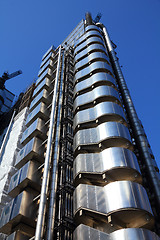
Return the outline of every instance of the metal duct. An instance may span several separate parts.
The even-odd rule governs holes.
[[[151,184],[153,191],[155,195],[156,201],[157,202],[156,206],[158,213],[160,210],[160,182],[157,175],[156,170],[153,163],[148,147],[148,143],[141,125],[140,120],[139,120],[133,103],[128,89],[117,58],[108,33],[106,29],[103,24],[99,23],[97,23],[97,27],[98,25],[103,31],[106,43],[110,57],[112,63],[119,87],[120,88],[123,99],[127,113],[130,123],[133,129],[133,133],[136,140],[137,145],[141,155],[144,161],[144,164],[146,168],[148,177],[149,177],[149,181]]]
[[[54,119],[56,108],[56,102],[58,86],[59,72],[60,68],[61,54],[61,45],[59,48],[59,54],[58,59],[56,76],[54,88],[54,92],[52,102],[52,106],[50,118],[49,130],[48,137],[46,155],[44,165],[44,169],[42,185],[41,191],[39,208],[38,213],[37,223],[35,236],[35,240],[39,240],[42,238],[44,225],[45,209],[47,197],[48,187],[48,181],[49,181],[48,177],[50,169],[50,160],[52,143],[54,122],[55,119]]]
[[[91,13],[87,12],[85,15],[86,19],[86,23],[87,27],[88,25],[92,25],[93,23],[92,22],[92,18]]]

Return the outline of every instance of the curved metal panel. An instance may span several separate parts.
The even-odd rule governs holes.
[[[100,44],[96,43],[94,44],[93,44],[89,46],[77,54],[74,59],[74,62],[78,62],[79,60],[80,59],[92,52],[96,52],[95,51],[99,52],[103,52],[107,54],[106,49]]]
[[[109,234],[103,232],[93,228],[86,226],[87,225],[80,224],[75,230],[73,234],[73,239],[76,240],[90,240],[88,239],[97,240],[110,240]]]
[[[89,64],[94,61],[94,62],[98,60],[105,61],[109,64],[109,59],[107,55],[105,53],[101,52],[94,52],[90,54],[79,62],[75,64],[75,70],[77,70],[82,67],[84,67],[84,66]]]
[[[118,122],[119,121],[121,120],[121,124],[123,122],[125,125],[125,116],[123,112],[123,110],[118,104],[111,102],[103,102],[98,104],[92,108],[90,108],[77,112],[74,118],[73,125],[74,130],[79,124],[78,128],[82,126],[83,129],[83,124],[85,127],[86,123],[88,125],[94,125],[98,122],[96,121],[97,119],[99,124],[100,123],[106,121],[110,121],[114,120]]]
[[[99,153],[92,153],[80,154],[75,158],[73,166],[73,177],[76,185],[78,185],[78,183],[88,183],[92,184],[93,182],[101,185],[105,185],[109,183],[109,182],[113,182],[119,180],[127,180],[134,181],[140,183],[142,182],[142,178],[140,174],[140,171],[138,163],[136,157],[134,153],[128,149],[117,147],[114,147],[106,149]],[[81,179],[79,175],[79,174],[81,174]]]
[[[92,30],[90,29],[98,30],[99,32],[99,27],[98,27],[95,25],[89,25],[85,27],[85,30],[86,32]]]
[[[105,62],[100,61],[98,62],[94,62],[92,63],[87,67],[79,71],[75,74],[75,82],[77,82],[89,77],[95,72],[100,71],[98,72],[103,71],[109,72],[113,75],[112,71],[112,67],[108,64]]]
[[[99,31],[95,30],[90,30],[92,31],[87,32],[81,37],[77,40],[75,44],[75,49],[77,45],[81,45],[83,41],[84,41],[88,38],[92,37],[93,36],[97,36],[101,38],[102,38],[102,36]]]
[[[81,222],[78,215],[81,209],[81,212],[85,211],[85,218],[87,218],[87,215],[92,216],[94,218],[100,217],[106,221],[108,216],[110,216],[107,222],[114,223],[113,225],[117,225],[122,227],[153,227],[154,221],[151,208],[146,191],[145,190],[142,185],[134,182],[128,181],[116,181],[109,184],[103,187],[81,184],[75,189],[73,197],[74,201],[73,202],[74,211],[74,215],[76,215],[76,220],[82,223],[85,219],[81,218]]]
[[[94,146],[95,151],[96,150],[96,146],[93,145],[100,145],[100,147],[103,148],[114,146],[123,146],[126,148],[132,147],[131,140],[128,128],[126,127],[122,124],[115,122],[106,122],[99,125],[95,128],[91,128],[83,130],[78,131],[75,135],[74,138],[74,142],[73,146],[75,151],[79,146],[88,145],[92,145]]]
[[[76,97],[74,101],[73,111],[75,111],[78,107],[81,108],[82,106],[90,103],[91,106],[93,106],[93,104],[96,104],[96,100],[98,104],[98,99],[100,99],[100,98],[104,101],[108,100],[109,101],[117,101],[120,105],[120,101],[118,93],[115,89],[109,86],[99,86],[97,87],[91,91]]]
[[[90,37],[90,38],[85,40],[83,43],[76,47],[74,52],[75,54],[81,51],[89,45],[94,43],[98,43],[103,45],[104,44],[103,40],[99,37],[97,37],[93,36],[95,37]]]
[[[91,88],[93,90],[92,86],[96,86],[100,85],[100,82],[104,83],[101,85],[107,85],[111,86],[115,88],[116,83],[114,78],[109,74],[104,72],[98,72],[96,73],[92,76],[82,81],[77,83],[74,88],[74,95],[78,95],[77,93],[82,91],[82,92],[86,90],[84,89]]]
[[[110,234],[110,240],[125,240],[123,239],[132,240],[160,240],[160,238],[153,232],[149,230],[141,228],[129,228],[127,229],[121,229],[114,232]]]
[[[132,228],[122,229],[115,231],[112,233],[108,234],[97,229],[93,228],[90,227],[83,224],[80,224],[75,230],[73,234],[73,239],[78,240],[85,240],[89,239],[96,240],[160,240],[160,238],[153,232],[149,230],[141,228]]]

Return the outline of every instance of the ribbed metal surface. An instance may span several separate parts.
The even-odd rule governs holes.
[[[77,47],[84,42],[84,41],[93,36],[97,36],[101,38],[102,38],[102,36],[99,31],[95,30],[97,31],[94,30],[92,30],[90,31],[85,33],[82,37],[77,40],[75,44],[75,49]]]
[[[84,58],[84,57],[93,52],[102,52],[106,53],[106,51],[104,47],[105,46],[100,45],[102,44],[95,43],[97,44],[93,44],[89,46],[79,53],[75,55],[74,61],[76,62],[80,61],[80,59]]]
[[[100,230],[92,228],[88,226],[82,224],[78,226],[74,232],[74,239],[79,240],[90,240],[88,239],[97,240],[159,240],[160,238],[153,232],[152,232],[149,230],[141,228],[135,228],[121,229],[114,232],[110,234],[105,233],[100,231]]]
[[[100,61],[98,62],[91,63],[87,68],[86,66],[86,68],[79,71],[75,74],[75,82],[84,80],[84,79],[89,77],[93,74],[97,72],[101,72],[106,71],[104,72],[109,72],[113,75],[111,66],[108,63]]]
[[[91,37],[87,39],[82,43],[76,47],[75,52],[75,54],[77,54],[81,51],[85,49],[83,48],[85,48],[92,44],[97,43],[102,44],[100,45],[104,46],[104,42],[103,41],[100,37],[96,36],[92,36],[94,37]]]
[[[110,74],[103,72],[98,72],[96,73],[92,76],[82,81],[77,83],[75,86],[74,91],[74,95],[78,96],[78,93],[82,93],[88,90],[93,90],[94,87],[101,85],[106,85],[111,86],[115,88],[116,82],[115,84],[115,80]]]
[[[118,104],[111,102],[102,102],[91,108],[77,112],[74,118],[74,123],[73,127],[74,131],[75,129],[77,130],[90,127],[94,127],[99,124],[104,122],[111,121],[115,121],[123,123],[125,125],[127,125],[125,121],[125,117],[123,111],[123,110]]]
[[[126,127],[122,124],[114,122],[106,122],[99,125],[95,128],[91,128],[79,131],[75,134],[73,147],[74,151],[78,149],[79,151],[78,147],[80,147],[87,151],[88,147],[92,147],[92,151],[98,151],[98,147],[102,148],[113,147],[118,147],[133,148],[131,143],[131,139],[129,133],[128,128]]]
[[[91,91],[84,94],[76,97],[74,101],[73,110],[73,111],[77,110],[81,110],[86,108],[89,107],[93,107],[96,103],[104,101],[111,101],[116,102],[120,104],[120,101],[118,93],[115,89],[109,86],[99,86],[97,87]]]
[[[88,25],[90,26],[86,26],[85,29],[86,32],[91,30],[95,30],[99,31],[99,28],[95,25]]]
[[[78,70],[85,67],[86,66],[87,66],[93,62],[98,61],[104,61],[108,63],[109,63],[109,59],[105,53],[101,52],[95,52],[90,54],[79,62],[75,64],[75,71],[79,71]]]
[[[116,181],[107,185],[103,187],[87,185],[83,184],[78,185],[74,193],[74,213],[78,222],[82,223],[87,221],[84,217],[84,216],[80,217],[81,213],[83,216],[83,210],[85,211],[85,218],[92,216],[93,219],[100,218],[102,222],[107,220],[107,216],[110,216],[111,222],[108,218],[108,222],[106,224],[110,222],[112,224],[123,227],[153,227],[154,222],[153,219],[152,212],[148,198],[145,189],[140,184],[129,181]],[[115,220],[118,218],[119,222]]]
[[[109,234],[103,232],[98,230],[82,224],[80,224],[76,229],[74,232],[73,237],[73,239],[80,240],[90,240],[88,239],[97,240],[110,240],[110,238]]]
[[[106,149],[99,153],[90,153],[80,154],[75,158],[73,168],[73,176],[75,184],[78,185],[79,183],[83,183],[99,185],[105,185],[111,182],[123,180],[128,180],[137,182],[141,183],[142,182],[142,178],[140,174],[140,171],[138,163],[136,157],[133,152],[128,149],[126,149],[118,147],[112,147],[114,148],[110,148]]]
[[[130,229],[122,229],[114,232],[110,234],[110,239],[113,240],[125,240],[123,239],[132,240],[160,240],[160,239],[155,233],[150,231],[146,229],[132,228],[128,228]]]

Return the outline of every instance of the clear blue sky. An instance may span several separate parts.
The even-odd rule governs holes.
[[[37,76],[42,56],[45,52],[53,43],[57,47],[80,21],[85,15],[85,11],[91,11],[93,19],[99,11],[103,15],[101,21],[105,24],[109,31],[111,38],[118,46],[117,52],[120,59],[120,63],[123,67],[122,69],[137,111],[147,133],[153,151],[160,168],[160,126],[159,122],[160,116],[160,111],[159,107],[160,101],[160,84],[159,77],[160,63],[159,59],[160,53],[160,0],[83,0],[79,1],[73,0],[62,1],[48,0],[0,0],[0,75],[7,70],[11,73],[19,69],[23,71],[24,74],[11,80],[5,85],[8,89],[17,95],[29,85]]]

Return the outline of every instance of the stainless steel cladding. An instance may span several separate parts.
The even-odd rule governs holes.
[[[116,228],[123,227],[127,228],[136,227],[152,228],[154,223],[152,212],[148,198],[145,189],[139,184],[134,182],[128,181],[116,181],[107,185],[103,187],[81,184],[75,189],[74,196],[74,213],[76,218],[79,223],[86,223],[88,218],[91,222],[96,221],[96,217],[108,224],[114,225],[113,230],[116,230]],[[99,224],[99,228],[101,224],[99,221]],[[109,231],[113,232],[111,229]]]
[[[110,240],[110,235],[101,231],[98,230],[82,224],[80,224],[76,229],[73,234],[73,239],[80,240],[90,240],[88,239],[97,240]]]
[[[90,30],[89,32],[85,32],[87,33],[81,37],[76,41],[75,45],[76,51],[79,50],[78,46],[82,45],[83,47],[83,43],[89,39],[89,38],[94,37],[92,36],[99,37],[101,40],[102,38],[102,36],[99,31],[95,30]]]
[[[33,97],[35,97],[44,89],[48,90],[49,91],[53,88],[53,84],[51,82],[48,78],[45,78],[42,82],[38,83],[40,82],[37,83],[36,81],[36,87],[33,93]]]
[[[15,162],[15,167],[18,168],[22,167],[27,162],[32,159],[35,159],[39,161],[39,162],[43,162],[44,160],[44,146],[41,145],[43,141],[35,137],[26,144],[19,152],[17,156],[16,163]]]
[[[104,72],[99,72],[97,73],[96,73],[92,76],[82,81],[77,83],[75,86],[74,91],[74,95],[77,96],[79,94],[85,93],[88,89],[89,92],[89,90],[93,90],[93,88],[98,86],[100,85],[104,85],[113,86],[111,87],[116,88],[115,85],[116,85],[115,80],[111,75]]]
[[[37,105],[42,102],[48,104],[51,102],[51,96],[50,96],[48,91],[46,89],[42,89],[42,90],[32,101],[30,107],[30,111],[31,111],[35,108],[36,108]]]
[[[37,137],[43,140],[45,140],[47,138],[46,133],[47,127],[46,129],[45,123],[42,119],[38,118],[23,132],[23,133],[21,141],[21,144],[25,144],[30,141],[33,137]]]
[[[30,161],[24,165],[19,171],[14,174],[11,178],[9,189],[9,195],[12,197],[16,197],[22,190],[28,186],[29,186],[36,190],[36,191],[40,191],[40,185],[41,175],[41,171],[39,170],[38,169],[40,165],[41,164],[35,161]]]
[[[108,63],[101,61],[97,62],[99,61],[91,63],[88,67],[87,67],[77,72],[76,71],[75,78],[75,83],[79,81],[81,81],[89,77],[93,74],[97,72],[106,72],[112,75],[113,76],[114,76],[113,73],[112,68]]]
[[[82,224],[80,224],[76,229],[74,232],[73,236],[74,236],[73,238],[77,240],[85,240],[89,239],[96,240],[125,240],[123,239],[130,240],[160,240],[160,239],[155,233],[150,231],[151,230],[135,228],[121,229],[114,232],[110,234],[105,233],[98,230]]]
[[[99,31],[99,27],[98,27],[95,25],[88,25],[90,26],[86,26],[85,29],[86,32],[91,30],[95,30]]]
[[[75,65],[75,71],[78,71],[83,68],[87,66],[93,62],[98,61],[103,61],[108,63],[109,65],[109,59],[107,55],[105,53],[101,52],[94,52],[92,53],[91,53],[80,61],[81,62],[77,62]]]
[[[102,44],[100,45],[104,46],[104,43],[101,37],[97,36],[91,36],[91,37],[87,39],[75,48],[75,55],[82,51],[87,47],[95,43]]]
[[[91,108],[90,108],[77,112],[74,118],[74,122],[73,129],[76,130],[77,130],[89,127],[94,127],[99,124],[104,122],[111,121],[116,121],[122,123],[127,126],[124,115],[123,110],[119,105],[113,102],[102,102]]]
[[[149,181],[148,187],[150,190],[150,195],[154,196],[153,198],[153,202],[154,208],[156,205],[156,210],[160,215],[160,182],[159,180],[157,171],[160,171],[154,167],[154,163],[152,160],[152,155],[150,155],[146,134],[145,135],[140,121],[138,117],[128,89],[117,57],[115,52],[107,30],[103,24],[99,23],[96,24],[102,29],[107,48],[109,53],[112,64],[117,80],[125,106],[128,117],[130,123],[137,147],[138,150],[142,160],[141,165],[142,163],[145,167],[145,174],[148,178],[145,182]],[[158,227],[159,229],[160,222],[159,220]]]
[[[50,58],[49,60],[45,62],[45,63],[40,69],[38,73],[38,77],[40,77],[42,73],[48,69],[48,68],[52,69],[52,61]]]
[[[54,53],[56,53],[54,51],[54,47],[52,45],[44,55],[43,54],[42,61],[44,61],[46,59],[49,54]]]
[[[79,131],[75,134],[73,147],[74,151],[80,150],[85,153],[85,151],[90,151],[95,152],[108,147],[122,147],[126,148],[133,149],[129,132],[127,127],[126,127],[122,124],[115,122],[106,122],[99,125],[95,128],[91,128]]]
[[[142,229],[136,228],[131,228],[127,229],[122,229],[114,232],[110,234],[111,240],[122,240],[126,239],[131,240],[160,240],[160,238],[153,232],[152,232],[149,230],[141,228]]]
[[[97,44],[93,44],[89,46],[82,51],[77,54],[76,54],[74,59],[75,63],[78,62],[85,57],[93,52],[100,52],[105,53],[107,54],[105,49],[103,45],[96,43]]]
[[[49,78],[50,79],[52,74],[52,70],[50,69],[48,69],[44,71],[37,80],[37,84],[39,81],[39,83],[45,79],[45,78]]]
[[[146,191],[142,186],[142,178],[137,159],[133,151],[134,148],[129,131],[122,104],[119,95],[114,75],[106,49],[104,48],[105,44],[101,35],[102,31],[97,26],[91,25],[85,28],[85,34],[76,41],[74,50],[75,56],[74,96],[74,105],[73,109],[74,115],[73,127],[74,133],[74,140],[73,149],[74,153],[73,176],[74,185],[76,188],[73,196],[75,220],[78,226],[74,233],[74,239],[107,239],[111,240],[128,239],[140,239],[153,239],[157,235],[147,230],[129,228],[145,228],[152,229],[154,224],[154,218]],[[82,223],[86,225],[78,225]]]
[[[114,148],[110,148],[106,149],[99,153],[90,153],[80,154],[75,158],[73,168],[73,176],[75,184],[76,185],[80,184],[78,183],[83,183],[99,185],[103,185],[103,186],[111,182],[123,180],[127,180],[134,181],[140,183],[142,183],[142,178],[141,176],[139,166],[136,157],[133,152],[128,149],[126,149],[118,147],[112,147]]]
[[[121,104],[118,93],[115,89],[109,86],[101,86],[97,87],[93,90],[82,95],[76,97],[74,101],[73,111],[82,110],[89,107],[93,107],[96,104],[100,102],[107,101],[115,102],[119,104],[119,105]]]
[[[27,127],[31,125],[37,118],[40,118],[44,120],[48,120],[49,116],[49,111],[46,104],[42,103],[39,103],[39,104],[34,110],[30,112],[28,116],[26,121],[26,125]]]
[[[22,222],[28,225],[28,226],[35,227],[35,221],[37,209],[36,204],[33,200],[37,193],[32,191],[31,189],[27,189],[24,191],[16,197],[13,201],[12,205],[7,205],[3,210],[5,216],[5,212],[10,211],[9,218],[5,225],[3,221],[3,226],[1,226],[0,231],[3,233],[7,234],[11,234],[12,229],[21,222]],[[8,208],[9,206],[9,210]]]

